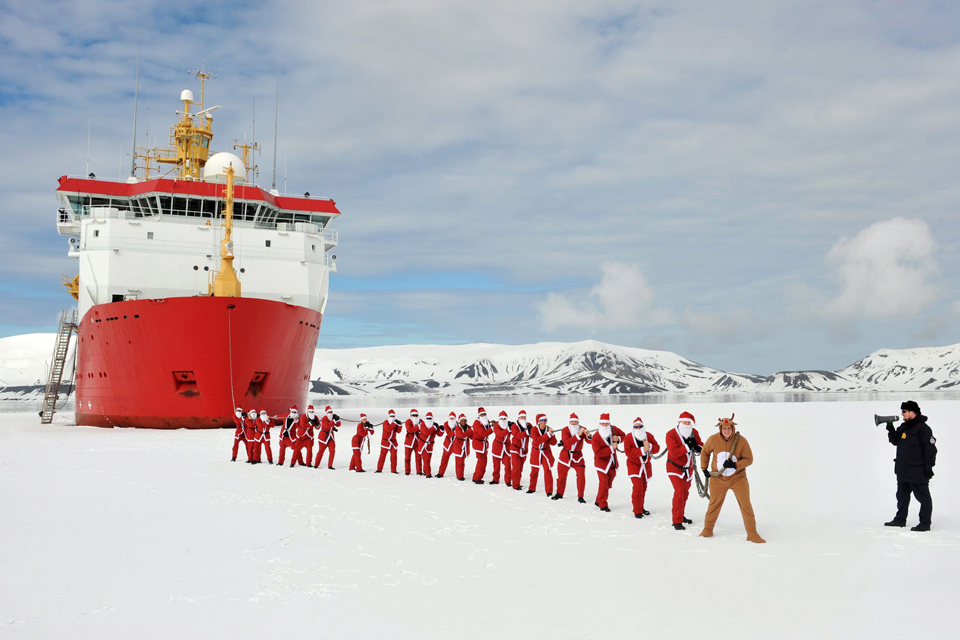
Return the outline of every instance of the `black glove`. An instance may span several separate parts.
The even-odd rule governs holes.
[[[736,462],[729,458],[724,461],[723,466],[726,469],[736,469]]]
[[[886,429],[889,433],[893,433],[895,429],[892,423],[888,422],[887,424],[886,422]]]
[[[711,474],[709,469],[702,469],[704,477],[704,478],[708,478],[711,477]]]
[[[340,422],[340,416],[334,413],[333,416],[334,421]]]
[[[702,446],[695,444],[694,443],[693,449],[693,453],[699,455],[702,451]]]
[[[693,436],[689,436],[685,438],[684,437],[684,442],[687,446],[688,448],[692,449],[696,446],[696,442]]]
[[[934,476],[933,468],[931,467],[925,467],[924,470],[924,474],[927,479],[932,479]]]

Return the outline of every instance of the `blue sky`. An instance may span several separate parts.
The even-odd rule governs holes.
[[[588,339],[671,351],[725,370],[766,374],[789,369],[838,369],[877,349],[960,343],[958,274],[960,123],[960,7],[941,2],[748,2],[714,3],[419,0],[415,2],[226,3],[146,2],[93,1],[0,6],[0,131],[4,144],[0,193],[5,231],[0,238],[0,336],[51,330],[68,299],[58,276],[77,271],[54,227],[56,177],[85,172],[88,122],[91,129],[90,168],[105,177],[129,164],[135,58],[141,50],[139,133],[164,142],[182,88],[198,89],[188,72],[203,63],[219,76],[208,85],[208,103],[224,105],[214,120],[215,151],[250,133],[255,98],[262,184],[270,185],[274,74],[281,67],[279,186],[334,198],[341,207],[339,261],[321,337],[322,347],[479,342],[523,343]]]

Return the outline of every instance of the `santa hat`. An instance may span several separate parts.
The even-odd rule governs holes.
[[[428,411],[425,416],[425,417],[429,419],[433,419],[433,413]]]
[[[638,426],[643,426],[643,423],[642,418],[638,417],[634,420],[633,424],[635,427]]]
[[[499,414],[499,418],[508,418],[508,416],[507,412],[502,410]]]
[[[258,411],[261,413],[267,413],[265,409],[262,408]]]
[[[579,421],[579,418],[576,413],[571,413],[569,418],[571,421],[575,420]]]
[[[478,410],[478,415],[486,415],[486,412],[484,408],[483,407],[479,407]]]
[[[518,417],[521,417],[526,418],[527,414],[525,410],[520,410],[519,414],[518,412]]]
[[[679,417],[679,420],[688,420],[694,424],[695,424],[695,419],[692,413],[686,412],[681,413]]]
[[[388,416],[394,416],[396,415],[394,409],[393,411],[392,409],[388,411]]]
[[[332,412],[332,410],[331,406],[326,406],[325,408],[325,412]],[[311,409],[313,408],[311,405]]]
[[[418,410],[417,409],[413,409],[410,411],[410,415],[413,416],[419,416]]]
[[[451,411],[448,416],[448,418],[454,418],[456,421],[457,415],[455,411]]]
[[[368,417],[367,416],[365,413],[361,413],[359,417],[360,417],[361,420]]]
[[[609,413],[601,413],[600,416],[600,423],[604,423],[604,422],[608,423],[610,422],[610,418]]]
[[[297,413],[298,411],[297,406],[295,405],[293,405],[290,410],[291,413]]]
[[[545,414],[537,414],[536,418],[536,422],[538,423],[543,420],[544,422],[547,418]]]
[[[461,420],[466,420],[466,416],[462,413],[458,415],[458,421]]]

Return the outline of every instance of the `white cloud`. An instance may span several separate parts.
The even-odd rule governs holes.
[[[823,307],[824,314],[834,319],[911,317],[919,314],[923,308],[936,300],[939,294],[938,274],[939,270],[935,256],[937,244],[927,224],[922,220],[897,217],[871,225],[852,238],[841,238],[827,254],[826,261],[834,270],[840,289],[835,297],[826,300]]]
[[[575,300],[567,294],[550,293],[539,306],[544,329],[553,330],[563,327],[580,327],[606,329],[626,328],[639,324],[652,305],[655,293],[637,265],[628,263],[611,262],[601,265],[603,276],[600,282],[592,288],[587,299]],[[658,310],[656,321],[663,322],[662,310]]]

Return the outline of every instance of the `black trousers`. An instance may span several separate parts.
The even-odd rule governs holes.
[[[919,521],[922,524],[931,524],[932,508],[932,500],[928,482],[918,483],[911,483],[898,481],[897,486],[897,509],[896,520],[904,523],[907,519],[911,495],[912,493],[920,504]]]

